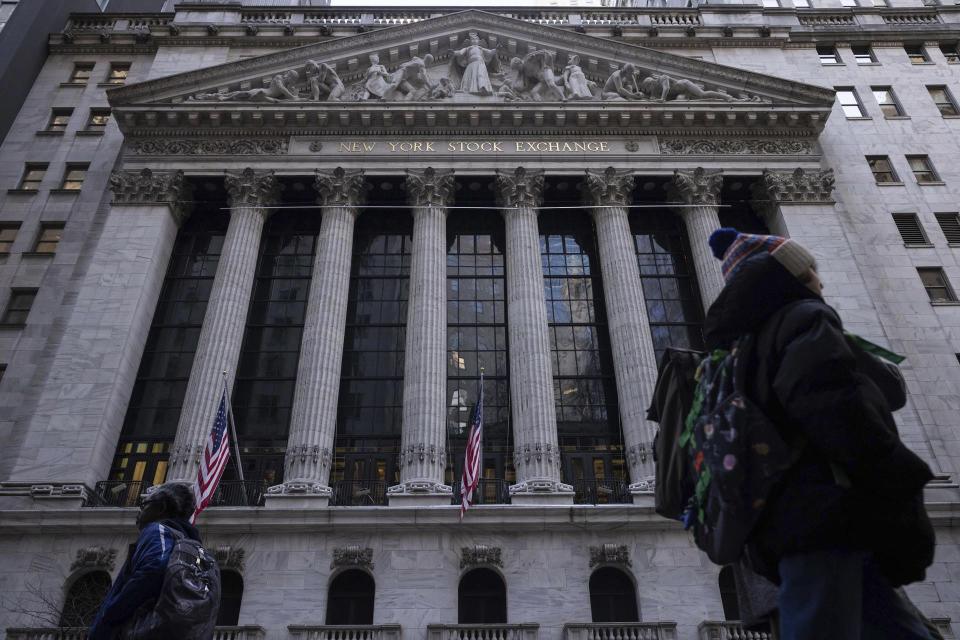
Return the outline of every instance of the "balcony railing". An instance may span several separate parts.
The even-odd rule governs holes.
[[[106,481],[96,483],[94,491],[86,503],[87,507],[135,507],[139,505],[141,495],[146,488],[142,482]]]
[[[698,627],[698,640],[773,640],[774,636],[771,632],[753,631],[745,630],[739,621],[704,621]]]
[[[481,479],[476,490],[474,492],[472,504],[476,505],[487,504],[510,504],[509,484],[506,480],[492,479]],[[457,481],[453,487],[453,491],[452,504],[460,504],[462,495],[461,484]]]
[[[383,625],[318,625],[314,626],[298,625],[292,625],[288,626],[291,640],[400,640],[401,634],[401,625],[391,624]]]
[[[139,505],[141,494],[148,490],[151,485],[141,482],[103,481],[97,483],[93,494],[85,506],[92,507],[135,507]],[[267,486],[261,482],[221,481],[211,500],[209,507],[263,506]]]
[[[263,506],[267,487],[264,483],[248,481],[221,481],[210,502],[210,507]]]
[[[634,623],[568,623],[563,626],[563,640],[676,640],[677,636],[676,627],[676,622],[662,621],[658,622]]]
[[[6,633],[7,640],[87,640],[88,628],[7,628]],[[216,626],[212,640],[262,640],[265,636],[265,630],[259,626],[250,625],[246,626]],[[383,640],[398,640],[398,639],[385,639]]]
[[[332,487],[331,506],[383,506],[387,505],[386,490],[386,482],[380,481],[334,481]]]
[[[435,624],[427,626],[427,640],[537,640],[539,624],[529,623],[519,624],[459,624],[453,625]]]
[[[573,484],[575,493],[574,504],[628,504],[632,502],[632,497],[626,481],[620,480],[607,481],[603,480],[575,480]]]

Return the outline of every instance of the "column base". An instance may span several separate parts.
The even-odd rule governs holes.
[[[328,507],[332,492],[331,488],[320,483],[300,482],[294,481],[269,487],[265,499],[265,509],[315,509]]]
[[[509,487],[512,505],[572,505],[574,501],[574,491],[571,485],[548,479],[538,479],[519,483]]]
[[[430,506],[450,506],[452,499],[452,487],[439,483],[428,481],[408,481],[408,482],[392,486],[387,489],[388,506],[393,507]]]

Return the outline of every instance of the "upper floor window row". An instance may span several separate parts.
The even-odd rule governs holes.
[[[62,191],[80,191],[89,168],[89,163],[68,163],[65,168],[61,182],[58,188]],[[17,188],[20,191],[38,191],[46,175],[49,165],[45,163],[27,163]]]
[[[928,184],[938,185],[943,184],[931,161],[927,155],[907,155],[906,157],[910,170],[913,174],[917,183],[921,185]],[[878,185],[902,184],[888,156],[865,156],[869,167]]]
[[[851,44],[850,48],[857,65],[869,65],[880,64],[870,44]],[[905,44],[903,48],[911,64],[933,64],[929,53],[923,44]],[[822,65],[842,65],[843,61],[834,45],[830,44],[821,44],[816,46],[817,54]],[[938,45],[948,64],[960,64],[960,42],[942,42]]]
[[[131,64],[128,62],[111,62],[108,71],[101,85],[116,86],[125,84],[130,72]],[[93,76],[95,65],[93,62],[76,62],[66,84],[71,85],[86,85]]]

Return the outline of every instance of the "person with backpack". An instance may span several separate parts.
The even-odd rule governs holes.
[[[215,561],[203,549],[199,532],[190,522],[197,505],[193,491],[188,485],[170,482],[159,486],[142,500],[136,523],[140,532],[139,537],[101,606],[90,628],[88,640],[146,640],[175,638],[179,640],[207,640],[213,636],[220,598],[219,570]]]
[[[901,442],[891,413],[905,405],[903,381],[895,367],[883,363],[866,351],[875,346],[846,334],[838,314],[821,297],[822,287],[814,256],[796,241],[777,236],[747,234],[723,227],[710,236],[710,246],[721,263],[726,285],[710,308],[705,321],[705,342],[712,354],[732,353],[742,360],[742,397],[726,407],[726,416],[714,413],[698,423],[693,437],[705,452],[728,452],[729,442],[742,437],[731,424],[758,432],[757,415],[768,421],[782,440],[778,459],[762,463],[778,445],[749,440],[744,461],[724,454],[712,480],[721,495],[726,482],[736,480],[731,471],[742,468],[748,480],[763,472],[776,479],[766,495],[739,511],[727,500],[726,516],[754,509],[757,514],[746,538],[745,556],[754,570],[779,585],[780,640],[894,640],[931,640],[930,633],[895,588],[922,579],[933,558],[934,532],[923,505],[923,486],[934,477],[928,465]],[[752,418],[752,425],[729,418],[731,406]],[[711,523],[708,503],[703,501],[699,517]],[[759,411],[750,415],[750,403]]]

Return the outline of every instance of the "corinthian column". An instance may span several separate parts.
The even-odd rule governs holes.
[[[263,225],[276,194],[276,180],[272,172],[257,172],[249,168],[238,174],[227,173],[225,181],[229,197],[231,216],[205,315],[186,391],[174,444],[170,457],[169,480],[193,483],[196,479],[199,459],[213,424],[220,400],[226,371],[226,383],[232,390],[251,296]]]
[[[316,171],[316,185],[322,210],[322,219],[315,255],[301,346],[285,464],[284,483],[268,489],[268,506],[294,507],[290,498],[314,498],[295,502],[313,507],[327,506],[331,492],[329,481],[331,454],[334,442],[348,296],[354,225],[367,188],[362,171],[347,171],[339,167],[331,171]]]
[[[585,190],[592,205],[599,250],[609,333],[615,372],[623,434],[631,478],[631,492],[649,492],[649,482],[654,474],[651,452],[655,426],[645,418],[657,377],[656,361],[633,237],[630,227],[627,207],[634,187],[635,176],[629,171],[618,171],[611,167],[602,172],[587,171]]]
[[[416,504],[449,504],[452,493],[451,487],[443,483],[446,464],[445,442],[446,348],[446,209],[454,190],[453,170],[408,170],[406,185],[408,198],[413,210],[413,252],[411,266],[406,330],[402,420],[402,442],[400,458],[400,484],[388,488],[389,503],[394,506]]]
[[[713,256],[708,240],[713,231],[720,227],[719,214],[719,195],[722,184],[722,174],[720,170],[707,170],[699,167],[691,171],[676,170],[674,174],[673,187],[684,206],[677,209],[684,219],[687,233],[693,255],[694,265],[704,309],[708,309],[723,288],[724,282],[721,270],[721,263]]]
[[[560,503],[573,503],[573,488],[561,482],[557,427],[551,357],[537,219],[537,209],[541,203],[544,178],[542,171],[529,171],[519,166],[514,172],[496,174],[497,194],[505,221],[506,243],[506,272],[511,405],[514,429],[514,461],[518,483],[510,488],[513,504]]]

